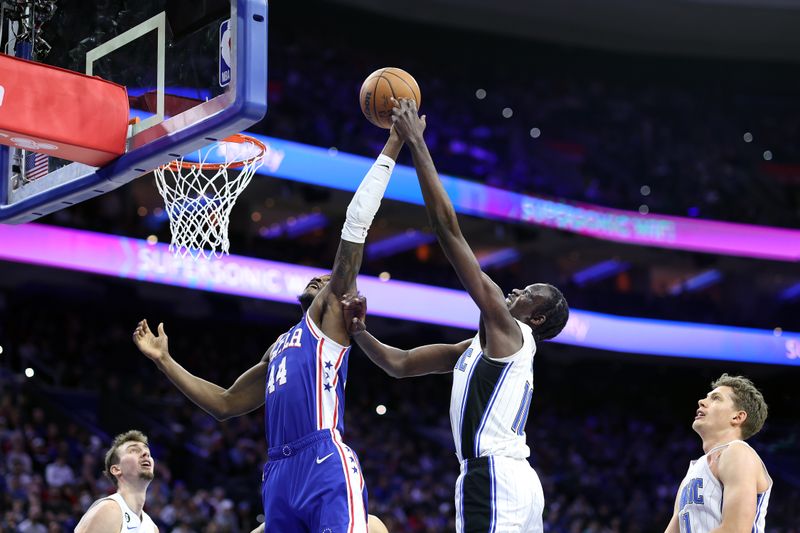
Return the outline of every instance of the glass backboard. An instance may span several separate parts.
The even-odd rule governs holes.
[[[108,0],[87,3],[56,0],[4,0],[1,40],[3,54],[32,59],[41,63],[97,77],[125,86],[130,107],[127,140],[122,155],[101,167],[40,156],[27,149],[37,145],[22,141],[10,147],[0,146],[0,222],[15,223],[26,222],[119,187],[180,156],[245,129],[262,119],[267,109],[267,0],[144,0],[140,1]],[[2,106],[13,105],[7,94]]]

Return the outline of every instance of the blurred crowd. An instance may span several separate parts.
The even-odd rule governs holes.
[[[256,131],[370,156],[379,147],[380,135],[358,112],[357,97],[361,81],[375,68],[398,65],[412,73],[422,87],[422,111],[428,116],[427,140],[439,168],[445,172],[514,191],[588,202],[637,212],[642,204],[655,213],[794,227],[800,214],[800,150],[794,141],[800,132],[800,104],[795,97],[800,79],[790,66],[612,54],[579,50],[423,25],[413,26],[413,40],[387,40],[379,17],[346,11],[340,24],[327,24],[331,13],[302,13],[303,25],[277,24],[270,38],[278,48],[270,65],[270,112]],[[368,42],[380,42],[378,47],[363,46]]]
[[[112,436],[133,427],[149,434],[157,475],[148,493],[146,510],[165,533],[249,532],[260,521],[260,476],[265,454],[262,410],[224,422],[215,421],[182,396],[132,344],[125,324],[135,325],[133,310],[101,312],[102,304],[87,303],[78,317],[68,305],[54,305],[45,313],[34,304],[14,305],[14,316],[4,315],[4,348],[0,384],[0,504],[3,530],[28,532],[69,531],[92,501],[115,490],[103,474],[102,458]],[[537,391],[526,431],[534,465],[545,487],[545,531],[569,533],[660,532],[669,520],[677,487],[690,461],[702,454],[699,440],[689,427],[696,399],[706,391],[707,381],[694,379],[688,392],[679,389],[687,368],[638,368],[617,363],[571,361],[564,347],[544,344],[536,361]],[[450,375],[398,380],[388,378],[355,349],[351,356],[344,438],[359,455],[370,495],[370,512],[381,517],[393,532],[454,531],[453,488],[458,471],[448,419]],[[173,356],[195,374],[225,386],[259,359],[262,351],[288,324],[248,322],[230,312],[225,318],[188,320],[164,315]],[[771,532],[798,533],[800,526],[794,511],[800,502],[800,464],[792,458],[800,430],[790,408],[792,395],[777,381],[761,380],[773,409],[766,430],[753,441],[776,481],[767,521]],[[419,342],[442,341],[434,330],[418,332]],[[130,299],[141,312],[155,312],[154,304]],[[626,382],[626,387],[596,382],[599,375]],[[383,340],[402,345],[407,336],[389,333]],[[22,368],[36,369],[32,379],[22,378]],[[655,383],[666,388],[657,396],[650,392]],[[696,365],[693,374],[709,373]]]
[[[360,83],[373,69],[392,64],[412,72],[421,85],[430,146],[440,171],[510,190],[637,211],[642,206],[655,213],[796,227],[800,208],[800,103],[796,98],[800,78],[782,66],[602,54],[415,25],[413,39],[389,39],[373,16],[356,12],[322,12],[277,2],[271,9],[269,115],[252,131],[372,157],[381,147],[385,136],[359,114],[357,99]],[[104,452],[114,434],[135,428],[149,434],[157,468],[145,508],[164,533],[248,532],[259,523],[261,469],[265,456],[262,410],[220,424],[184,398],[132,345],[129,335],[142,314],[166,322],[174,357],[197,375],[227,387],[292,322],[249,314],[227,299],[212,300],[211,311],[176,312],[182,300],[146,299],[130,284],[86,281],[53,297],[52,288],[27,287],[0,295],[0,531],[31,533],[70,531],[92,501],[115,490],[102,473]],[[585,372],[581,362],[551,364],[548,353],[563,355],[568,348],[545,345],[537,357],[537,392],[527,428],[532,458],[546,491],[545,531],[564,533],[663,532],[688,461],[702,454],[698,438],[688,428],[693,402],[707,381],[686,395],[686,366],[657,371],[663,393],[651,393],[652,367],[629,367]],[[381,517],[393,532],[434,532],[454,530],[453,488],[458,471],[447,418],[449,376],[438,376],[399,381],[388,379],[354,350],[348,387],[345,439],[360,456],[370,495],[370,512]],[[671,298],[627,290],[621,285],[564,289],[572,306],[638,316],[769,326],[776,316],[791,316],[736,290],[743,280],[732,278],[715,293]],[[767,520],[772,533],[800,533],[800,464],[791,458],[800,437],[800,429],[785,397],[754,444],[776,480]],[[136,213],[136,199],[121,190],[50,217],[47,222],[137,236],[167,233],[165,218],[157,228]],[[242,241],[237,253],[310,264],[334,255],[336,240],[324,234],[306,236],[298,243]],[[417,258],[391,258],[394,277],[444,285],[457,284],[443,257],[435,255],[424,269]],[[505,287],[542,272],[530,261],[491,274]],[[403,328],[388,342],[442,341],[436,328],[419,327],[412,336]],[[45,295],[59,300],[45,307],[35,302]],[[71,30],[55,18],[52,27],[65,34]],[[385,267],[380,261],[365,267],[377,273]],[[30,379],[21,377],[26,367],[36,371]],[[127,302],[126,307],[109,308],[108,302]]]
[[[267,117],[250,131],[371,156],[381,147],[383,135],[361,115],[357,98],[361,82],[376,68],[395,65],[413,73],[422,90],[422,111],[428,115],[427,140],[441,171],[513,191],[586,202],[633,211],[645,205],[649,212],[751,223],[795,227],[800,211],[800,149],[794,141],[800,134],[800,103],[797,99],[800,77],[791,65],[618,54],[572,48],[394,20],[326,3],[324,10],[289,4],[270,6],[269,81],[269,111]],[[108,0],[95,12],[79,5],[61,7],[44,31],[54,45],[47,62],[83,71],[83,50],[164,9],[162,1],[150,0],[133,5],[123,0]],[[207,87],[209,74],[217,71],[216,54],[199,55],[193,61],[170,68],[168,84]],[[152,66],[133,55],[127,62],[126,84],[151,84]],[[387,28],[400,25],[413,39],[387,39]],[[204,30],[213,52],[217,41],[216,24]]]
[[[796,142],[800,120],[800,75],[784,65],[614,54],[523,41],[410,23],[415,39],[386,39],[380,17],[331,5],[320,11],[284,3],[270,7],[269,112],[251,131],[373,157],[381,147],[386,136],[361,115],[357,100],[361,80],[378,67],[397,65],[413,73],[423,89],[422,111],[428,115],[427,139],[440,171],[510,190],[628,210],[792,227],[800,220],[800,151]],[[560,286],[574,307],[607,313],[761,328],[793,330],[800,328],[800,298],[780,296],[797,282],[794,273],[774,265],[756,272],[716,256],[652,250],[649,261],[632,262],[631,270],[585,287],[572,283],[575,264],[566,251],[531,250],[543,233],[538,228],[486,223],[485,229],[519,249],[522,259],[489,272],[506,291],[527,280],[547,280]],[[231,247],[237,254],[324,267],[335,253],[340,219],[331,219],[327,227],[299,237],[261,238],[262,220],[282,221],[301,212],[328,207],[332,192],[282,181],[271,189],[270,198],[245,193],[235,207],[230,228]],[[151,180],[147,179],[44,218],[42,222],[143,238],[152,234],[162,243],[170,239],[169,224]],[[447,261],[434,244],[378,260],[366,258],[363,271],[373,276],[388,270],[393,278],[450,287],[460,287]],[[692,293],[672,290],[679,275],[669,270],[660,282],[654,268],[671,252],[668,263],[686,266],[686,277],[720,266],[722,278],[709,289]],[[74,26],[79,36],[89,16],[110,35],[114,33],[114,20],[87,12],[85,6],[64,6],[49,27],[54,31]],[[157,11],[159,2],[152,0],[134,5],[118,0],[104,2],[103,13],[119,8],[129,20]],[[62,31],[48,60],[65,66],[75,66]],[[283,198],[306,198],[305,205],[280,210]],[[199,62],[181,67],[207,73],[217,67]],[[574,237],[574,255],[582,251],[578,237]],[[180,72],[188,83],[197,72]],[[334,212],[342,217],[346,199]],[[619,245],[609,244],[611,257]]]

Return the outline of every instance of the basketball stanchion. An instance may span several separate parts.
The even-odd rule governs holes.
[[[257,139],[243,134],[234,134],[196,152],[196,161],[188,161],[182,157],[155,170],[156,183],[159,191],[165,202],[172,237],[169,249],[178,257],[190,256],[195,259],[202,257],[206,259],[229,254],[228,228],[231,211],[238,197],[249,183],[257,169],[263,164],[266,145]]]

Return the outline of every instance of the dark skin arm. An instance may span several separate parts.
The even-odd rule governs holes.
[[[340,301],[346,293],[356,291],[356,278],[362,262],[364,244],[351,242],[341,239],[334,262],[330,280],[320,291],[315,298],[308,311],[310,319],[319,326],[324,334],[341,345],[345,346],[349,344],[349,335],[344,323]],[[404,142],[397,136],[393,128],[382,152],[385,155],[396,161]]]
[[[440,180],[423,135],[426,124],[424,117],[419,118],[414,100],[402,99],[395,102],[393,113],[394,128],[409,147],[417,173],[430,223],[444,252],[457,274],[462,284],[480,310],[481,342],[487,356],[499,358],[514,354],[522,347],[523,341],[521,330],[508,309],[504,295],[498,286],[484,273],[461,231],[454,208]]]
[[[366,304],[366,298],[360,295],[346,295],[342,302],[345,321],[352,337],[359,346],[372,361],[389,375],[396,378],[410,377],[438,373],[451,373],[459,357],[470,346],[471,338],[456,344],[435,344],[417,347],[410,350],[399,349],[382,343],[367,331],[365,326]]]
[[[154,335],[145,320],[141,320],[133,334],[133,341],[142,353],[151,360],[186,397],[219,421],[249,413],[264,404],[264,385],[266,378],[270,348],[263,357],[261,361],[243,373],[232,386],[226,389],[192,374],[171,357],[168,345],[168,339],[162,323],[158,327],[158,335]]]

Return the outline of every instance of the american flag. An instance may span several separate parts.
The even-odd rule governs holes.
[[[33,152],[26,152],[25,161],[25,180],[33,180],[38,179],[48,174],[49,168],[49,157],[45,154]]]

